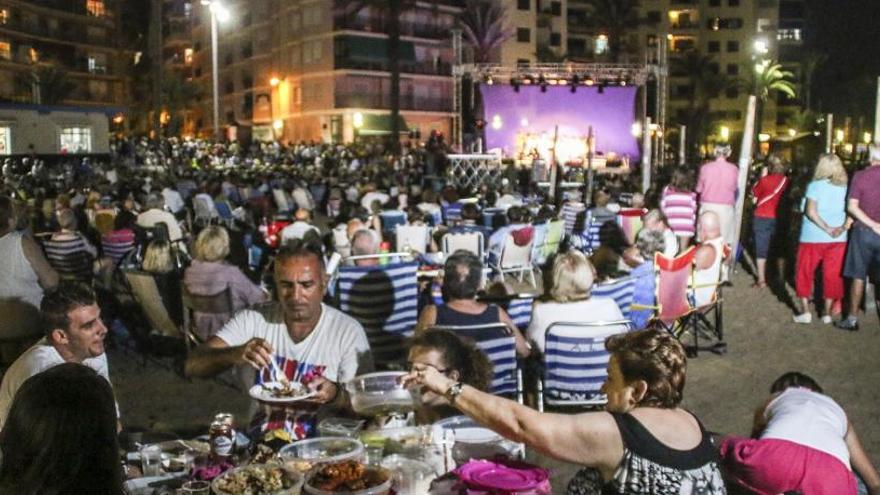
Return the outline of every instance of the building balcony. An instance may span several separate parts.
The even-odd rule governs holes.
[[[442,76],[451,76],[452,72],[452,65],[443,61],[438,63],[400,60],[399,67],[401,73]],[[341,57],[336,57],[334,61],[334,68],[338,70],[356,70],[386,72],[390,71],[387,60],[378,60],[356,59]]]
[[[382,18],[353,19],[339,16],[334,18],[334,30],[346,30],[377,33],[384,34],[388,33],[388,23],[386,19]],[[438,40],[448,39],[450,36],[450,27],[424,23],[401,22],[401,36]]]
[[[51,41],[61,41],[82,44],[90,44],[102,46],[107,46],[111,44],[111,37],[108,35],[101,36],[89,35],[84,26],[68,26],[66,30],[60,27],[52,29],[47,26],[42,26],[36,23],[28,23],[23,21],[10,18],[6,23],[0,25],[0,33],[9,33],[10,36],[14,36],[19,33]]]
[[[670,24],[671,29],[679,31],[683,31],[698,30],[700,27],[700,23],[693,21],[687,22],[676,22]]]
[[[699,0],[671,0],[669,4],[673,6],[684,5],[699,5]]]
[[[389,94],[342,93],[335,94],[335,108],[353,108],[376,109],[387,110],[391,107]],[[400,95],[400,110],[412,111],[452,112],[452,98],[425,97],[416,97],[412,95]]]

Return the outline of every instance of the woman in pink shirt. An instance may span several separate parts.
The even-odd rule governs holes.
[[[679,252],[684,251],[688,246],[695,233],[695,226],[697,207],[696,194],[693,190],[694,186],[692,175],[685,169],[676,169],[673,174],[671,182],[663,189],[661,199],[661,209],[666,218],[669,226],[678,239]]]

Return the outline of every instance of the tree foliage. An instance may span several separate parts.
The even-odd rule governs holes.
[[[505,27],[506,11],[500,0],[467,0],[464,13],[459,22],[464,40],[472,47],[474,63],[484,63],[493,62],[492,58],[498,51],[504,42],[512,37],[513,29]]]

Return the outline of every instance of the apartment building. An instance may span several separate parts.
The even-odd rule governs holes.
[[[539,62],[559,62],[568,52],[569,31],[570,25],[567,19],[569,0],[500,0],[506,12],[505,26],[511,37],[502,45],[497,62],[509,66]]]
[[[798,71],[797,52],[803,38],[803,0],[642,0],[636,8],[635,22],[625,30],[619,62],[652,63],[658,62],[660,46],[665,46],[670,69],[666,87],[666,126],[675,126],[686,121],[688,110],[694,99],[694,86],[686,75],[674,69],[676,61],[692,51],[711,58],[710,70],[743,80],[743,87],[727,89],[710,101],[713,140],[725,140],[742,131],[751,83],[755,80],[755,65],[764,60],[781,61],[790,70]],[[591,22],[589,4],[584,0],[569,0],[569,53],[573,58],[594,61],[608,61],[609,32]],[[762,131],[773,134],[788,115],[778,110],[781,105],[790,108],[798,102],[782,98],[771,98],[764,107]]]
[[[348,142],[359,136],[387,134],[390,130],[390,77],[388,55],[388,20],[385,11],[366,8],[357,12],[344,14],[338,2],[323,0],[221,0],[229,15],[229,22],[219,23],[218,37],[220,112],[220,123],[230,137],[278,138],[285,140],[320,140],[328,142]],[[399,49],[401,128],[405,131],[418,130],[424,137],[434,130],[449,134],[452,121],[452,28],[463,7],[463,0],[441,0],[417,3],[401,14],[401,40]],[[190,60],[191,78],[205,89],[201,110],[194,115],[194,127],[199,133],[210,133],[212,126],[211,94],[210,9],[193,0],[191,10],[191,59],[184,48],[183,61]]]
[[[120,44],[119,3],[115,0],[33,0],[29,1],[1,0],[0,5],[0,100],[24,103],[74,105],[93,108],[104,107],[121,107],[127,103],[127,75],[129,60]],[[72,82],[71,89],[58,89]]]

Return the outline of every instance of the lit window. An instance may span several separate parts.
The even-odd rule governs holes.
[[[594,52],[597,56],[605,53],[609,50],[609,41],[607,35],[600,35],[595,39],[594,46]]]
[[[89,73],[97,73],[102,74],[106,73],[107,69],[107,58],[105,54],[90,54],[87,59],[88,69]]]
[[[788,29],[779,29],[777,35],[777,39],[780,41],[802,41],[802,33],[801,29],[793,28]]]
[[[0,59],[11,60],[11,46],[9,42],[3,41],[0,44]]]
[[[91,152],[91,141],[92,133],[90,127],[67,127],[61,129],[59,136],[60,140],[60,149],[61,153],[87,153]]]
[[[7,126],[2,126],[0,129],[0,155],[11,155],[11,128]]]
[[[191,65],[193,61],[193,53],[194,53],[192,48],[186,48],[184,51],[184,63],[187,65]]]
[[[86,9],[89,14],[96,17],[103,17],[106,13],[105,8],[105,4],[103,0],[86,0]]]
[[[8,9],[0,9],[0,24],[7,24],[9,16],[9,12]]]
[[[36,63],[39,62],[39,55],[38,51],[34,48],[29,48],[28,53],[29,59],[32,63]]]

